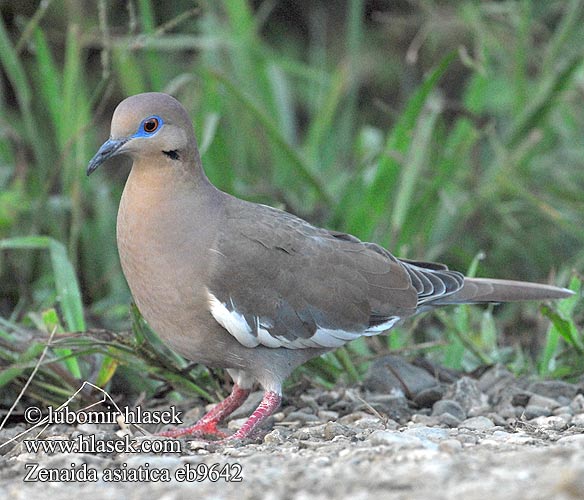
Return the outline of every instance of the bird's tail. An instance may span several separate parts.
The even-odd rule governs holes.
[[[466,278],[465,276],[463,285],[459,290],[452,294],[431,302],[432,305],[496,302],[526,301],[535,300],[558,299],[569,297],[575,293],[567,289],[550,285],[508,280],[481,278]]]

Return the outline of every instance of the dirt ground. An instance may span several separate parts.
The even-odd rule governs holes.
[[[428,388],[418,387],[407,399],[401,391],[371,392],[372,385],[379,388],[379,380],[370,380],[361,387],[326,391],[314,389],[286,401],[263,435],[244,443],[220,444],[194,439],[172,441],[181,447],[172,454],[123,449],[129,442],[138,449],[167,442],[159,436],[144,436],[134,428],[107,424],[50,425],[38,438],[31,432],[0,448],[0,498],[19,499],[120,498],[141,499],[155,497],[162,500],[189,499],[193,497],[242,500],[250,498],[285,499],[371,498],[406,499],[584,499],[584,397],[581,384],[517,380],[500,367],[494,367],[477,380],[464,377]],[[30,449],[30,441],[91,441],[91,447],[73,454]],[[261,394],[253,394],[246,408],[235,414],[228,428],[236,428]],[[5,443],[25,428],[18,425],[0,432],[0,443]],[[121,443],[115,450],[96,449],[99,443]],[[185,414],[185,420],[195,420],[203,409]]]

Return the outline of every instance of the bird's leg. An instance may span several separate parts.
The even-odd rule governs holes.
[[[249,436],[264,420],[275,412],[280,405],[282,399],[279,393],[272,391],[266,391],[261,402],[257,408],[245,422],[240,429],[233,434],[225,438],[223,441],[227,441],[243,439]]]
[[[174,438],[182,436],[195,434],[200,436],[205,435],[216,435],[220,437],[225,437],[225,433],[217,429],[217,424],[242,405],[250,393],[250,389],[242,389],[239,385],[234,384],[231,394],[225,399],[216,405],[198,421],[194,425],[184,428],[177,428],[159,433],[159,435]]]

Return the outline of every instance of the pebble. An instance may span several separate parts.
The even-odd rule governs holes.
[[[414,414],[411,419],[411,423],[424,425],[427,426],[436,426],[440,425],[440,416],[431,416],[420,414]],[[410,423],[408,421],[408,426]]]
[[[384,415],[399,421],[407,420],[411,417],[412,413],[410,409],[406,398],[402,395],[369,395],[367,398],[366,403],[356,406],[355,410],[362,410],[366,411],[372,408]]]
[[[542,416],[546,417],[551,415],[551,409],[545,407],[534,405],[528,405],[524,410],[522,416],[527,420],[531,420]]]
[[[498,414],[501,418],[506,419],[516,418],[517,416],[516,412],[516,408],[510,405],[509,405],[498,409]]]
[[[559,407],[554,409],[552,413],[554,414],[552,415],[572,415],[573,413],[572,408],[569,406],[561,406]]]
[[[294,422],[298,422],[301,424],[305,424],[309,422],[320,422],[319,416],[303,411],[294,411],[286,416],[285,421]]]
[[[284,437],[282,432],[280,428],[275,428],[275,429],[268,433],[264,436],[264,443],[269,444],[280,444],[284,441]]]
[[[584,395],[580,394],[577,394],[573,399],[569,406],[572,410],[574,414],[580,413],[584,413]]]
[[[434,427],[419,427],[411,427],[404,430],[403,435],[414,436],[420,439],[436,441],[447,438],[449,435],[449,431],[445,429]]]
[[[495,425],[491,420],[486,417],[482,416],[478,416],[476,417],[472,417],[465,420],[460,424],[460,427],[471,430],[484,430],[489,429],[494,427]]]
[[[557,442],[563,444],[575,444],[579,446],[584,446],[584,434],[575,434],[566,436],[560,438]]]
[[[414,401],[419,407],[426,408],[432,407],[434,403],[440,400],[444,395],[446,389],[442,386],[437,385],[421,391],[414,397]]]
[[[427,439],[421,439],[415,436],[403,433],[390,431],[381,431],[379,430],[374,432],[369,436],[368,441],[373,445],[388,445],[397,446],[401,448],[417,448],[421,447],[437,449],[437,445]]]
[[[339,413],[335,411],[327,410],[318,410],[317,414],[320,420],[331,421],[337,420],[339,417]]]
[[[507,424],[506,419],[497,413],[493,413],[491,412],[486,415],[496,426],[500,426],[504,427]]]
[[[486,371],[480,378],[478,382],[478,386],[480,390],[486,393],[499,392],[495,390],[503,386],[504,387],[508,386],[510,382],[515,380],[513,374],[499,363]]]
[[[481,392],[477,384],[477,382],[469,377],[464,376],[455,382],[446,393],[446,398],[455,400],[468,413],[472,408],[485,406],[486,401],[486,395]]]
[[[537,394],[533,394],[530,398],[527,406],[537,406],[552,410],[559,407],[560,405],[557,400]]]
[[[449,413],[444,413],[439,416],[439,423],[446,426],[451,428],[455,428],[459,426],[461,424],[462,420],[454,416]]]
[[[404,393],[415,397],[415,395],[438,384],[438,381],[427,371],[408,362],[402,357],[394,355],[388,355],[376,360],[371,366],[367,377],[364,382],[364,387],[369,390],[380,393],[389,394],[394,389],[400,389]]]
[[[455,439],[445,439],[439,443],[438,448],[439,450],[447,453],[452,454],[459,452],[462,448],[462,444],[459,440]]]
[[[513,394],[511,401],[511,405],[517,407],[517,406],[521,406],[526,407],[529,402],[530,399],[533,394],[529,392],[524,391],[520,391]]]
[[[435,403],[432,408],[432,416],[437,416],[445,414],[449,414],[460,421],[464,420],[466,417],[466,412],[458,402],[454,400],[447,399],[443,399]]]
[[[455,439],[460,440],[461,444],[469,446],[478,444],[479,438],[477,435],[463,430],[463,431],[458,433]]]
[[[565,419],[559,416],[551,416],[547,417],[541,416],[530,421],[530,423],[536,425],[545,429],[549,429],[557,431],[565,430],[568,426],[570,422],[571,418]]]
[[[357,431],[351,427],[334,422],[329,422],[324,425],[323,431],[323,435],[324,439],[328,441],[331,440],[337,436],[342,436],[351,437],[356,435]]]
[[[209,445],[209,442],[204,440],[190,440],[192,441],[188,441],[189,449],[194,451],[201,450],[206,450]]]
[[[542,396],[551,398],[564,397],[571,400],[576,396],[579,390],[577,385],[562,381],[556,380],[546,380],[544,381],[537,381],[530,384],[527,390]]]
[[[128,468],[133,468],[146,467],[146,464],[149,464],[150,469],[167,469],[172,470],[180,466],[182,462],[178,456],[162,455],[163,456],[142,454],[136,454],[128,457],[125,461]]]

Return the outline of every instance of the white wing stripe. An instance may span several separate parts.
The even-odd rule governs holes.
[[[251,327],[245,317],[235,310],[235,304],[231,301],[232,310],[230,311],[219,299],[209,292],[209,303],[210,311],[215,320],[224,328],[239,342],[246,347],[253,348],[259,345],[271,348],[278,348],[282,347],[291,349],[314,348],[335,348],[343,345],[362,336],[374,336],[391,329],[401,318],[393,316],[383,323],[358,332],[353,332],[337,329],[331,329],[318,327],[313,336],[309,338],[297,338],[290,340],[283,336],[272,336],[269,331],[269,321],[260,321],[255,317],[255,329]],[[253,333],[257,330],[257,336]]]
[[[213,294],[209,293],[209,298],[210,312],[217,322],[222,326],[244,346],[252,348],[257,346],[260,342],[259,338],[252,334],[252,330],[245,317],[236,311],[229,311],[226,306],[217,299]]]

